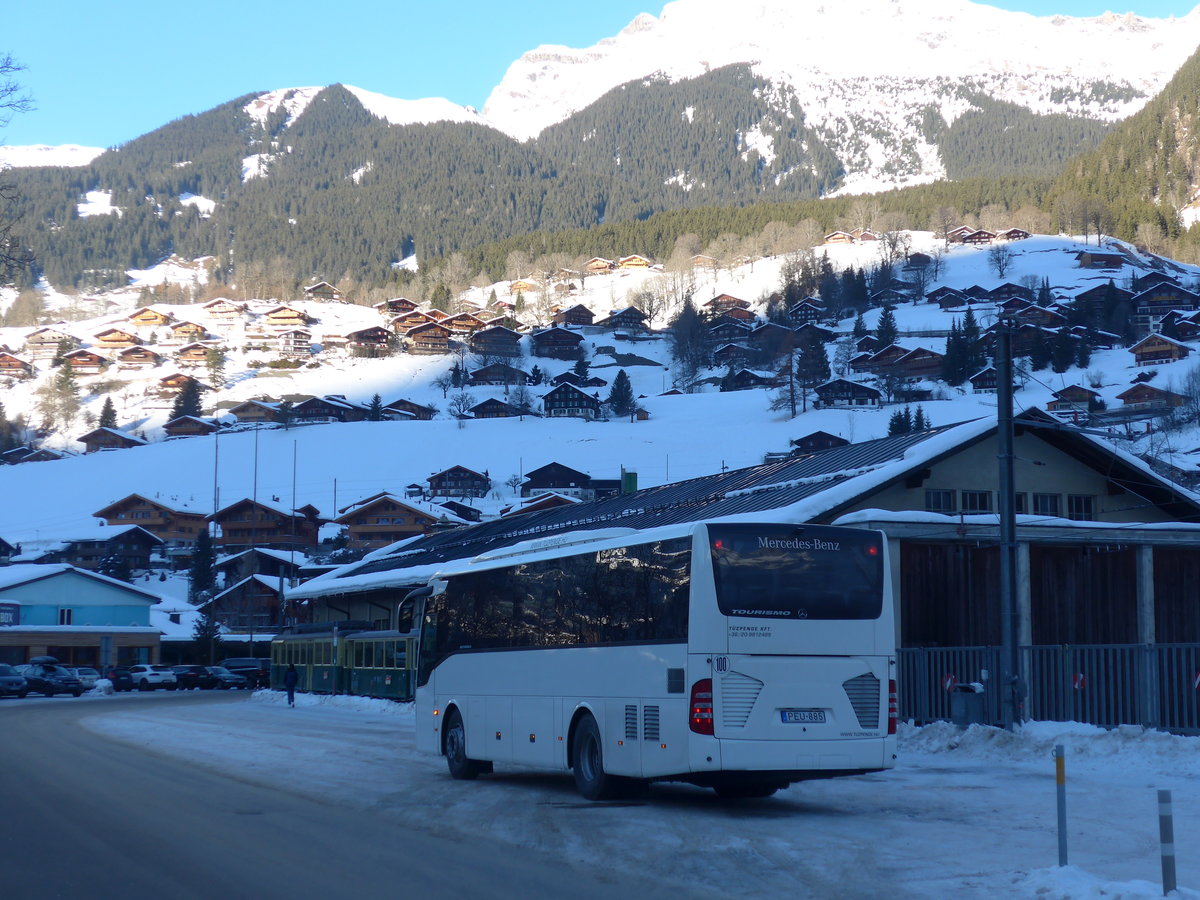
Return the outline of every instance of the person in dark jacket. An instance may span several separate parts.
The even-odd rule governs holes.
[[[287,695],[289,707],[295,707],[295,691],[298,681],[298,674],[293,663],[289,665],[283,680]]]

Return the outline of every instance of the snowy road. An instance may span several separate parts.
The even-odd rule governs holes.
[[[279,695],[263,693],[218,704],[161,704],[113,707],[98,699],[84,725],[99,733],[187,758],[248,781],[287,788],[449,838],[493,838],[547,855],[569,865],[662,882],[678,889],[742,896],[940,898],[1028,897],[1068,898],[1160,896],[1156,788],[1174,790],[1180,896],[1200,899],[1200,859],[1188,852],[1200,830],[1200,740],[1128,730],[1108,733],[1080,725],[1037,724],[1016,735],[978,727],[963,735],[946,725],[904,730],[899,767],[891,773],[797,785],[766,801],[719,802],[711,792],[682,785],[655,785],[647,802],[592,804],[579,799],[568,776],[498,767],[497,775],[468,784],[448,779],[441,760],[414,752],[412,707],[347,698],[300,697],[298,709],[288,709]],[[1071,867],[1058,869],[1052,746],[1066,744]],[[643,882],[636,894],[657,893]]]
[[[0,895],[7,899],[160,897],[181,900],[224,898],[420,898],[509,897],[629,897],[654,886],[653,881],[583,866],[569,866],[544,853],[479,836],[463,842],[461,833],[407,826],[384,814],[387,805],[328,803],[312,793],[288,789],[307,778],[302,768],[289,766],[278,728],[270,730],[262,754],[278,767],[276,784],[192,765],[204,745],[187,736],[189,724],[224,720],[240,729],[251,706],[212,694],[67,699],[11,700],[0,704],[0,795],[5,825],[0,831]],[[173,758],[118,744],[79,729],[77,723],[103,709],[102,719],[156,719],[175,732],[181,752]],[[375,730],[368,725],[359,733],[342,722],[330,723],[351,742],[328,765],[347,770],[361,798],[371,788],[344,750]],[[410,822],[423,826],[422,815],[409,815]]]

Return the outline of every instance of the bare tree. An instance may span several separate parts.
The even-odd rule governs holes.
[[[442,390],[444,399],[447,397],[449,389],[454,386],[454,378],[451,371],[447,370],[436,377],[433,381],[434,386]]]
[[[452,415],[460,420],[469,416],[469,411],[475,404],[472,395],[468,392],[464,390],[455,394],[448,404],[448,410]]]
[[[988,252],[988,261],[989,265],[999,278],[1003,279],[1012,264],[1014,257],[1011,247],[1004,243],[993,245]]]

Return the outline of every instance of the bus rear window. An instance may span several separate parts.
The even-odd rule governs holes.
[[[874,532],[791,525],[713,525],[709,529],[718,605],[723,615],[781,619],[860,620],[878,618],[882,613],[883,577],[881,538]]]

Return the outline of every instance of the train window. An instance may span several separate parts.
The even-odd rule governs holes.
[[[382,668],[385,664],[385,651],[384,642],[378,641],[373,643],[374,649],[374,668]]]

